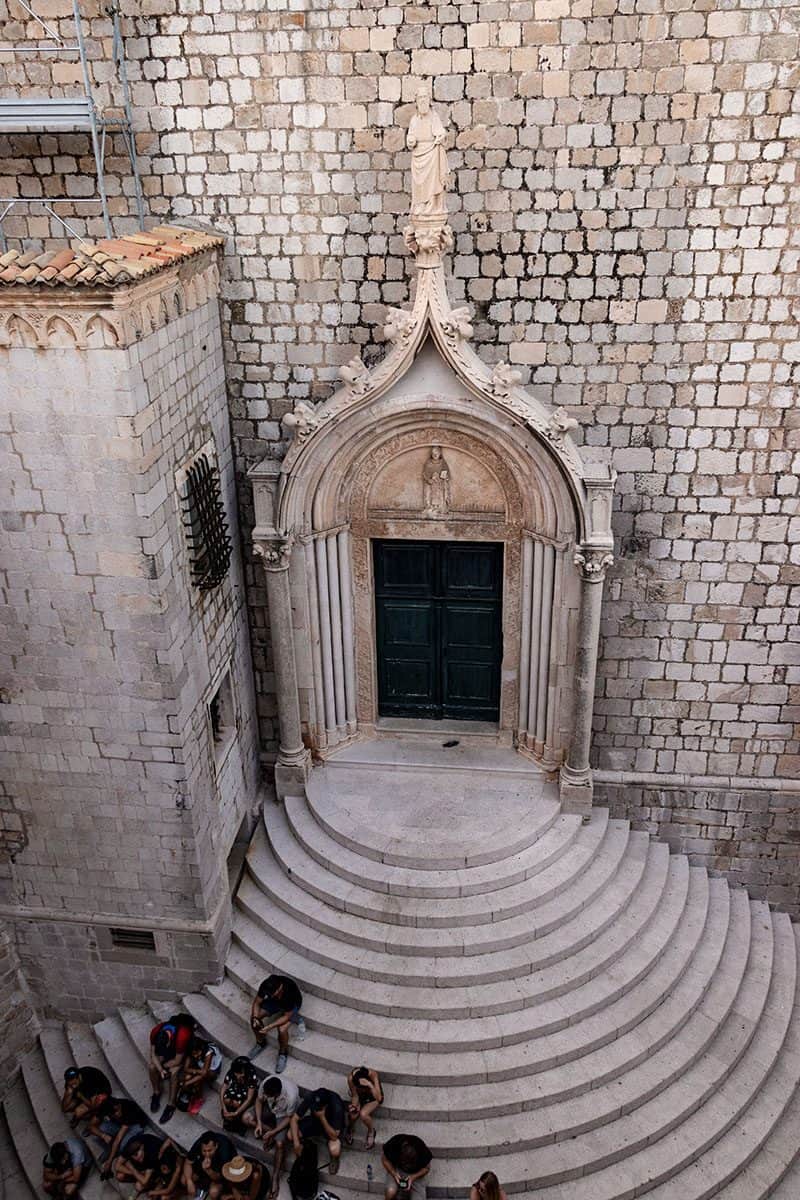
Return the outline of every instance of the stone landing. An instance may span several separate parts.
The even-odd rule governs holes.
[[[545,1200],[675,1200],[767,1200],[795,1200],[800,1191],[796,1132],[800,1115],[800,1030],[796,932],[789,920],[616,820],[595,808],[588,824],[560,812],[548,782],[502,747],[444,746],[422,739],[411,747],[387,740],[349,748],[311,774],[307,795],[270,808],[247,854],[224,979],[183,1001],[229,1056],[251,1047],[247,1018],[252,993],[272,969],[295,976],[304,990],[308,1037],[292,1045],[288,1073],[305,1089],[321,1084],[343,1091],[346,1071],[364,1060],[382,1072],[387,1098],[378,1123],[379,1142],[402,1129],[421,1134],[437,1155],[426,1188],[431,1197],[464,1196],[478,1173],[491,1166],[509,1193]],[[154,1004],[148,1013],[124,1008],[95,1027],[48,1028],[5,1106],[5,1149],[19,1197],[29,1198],[19,1180],[35,1183],[44,1141],[62,1127],[53,1097],[65,1063],[98,1061],[138,1101],[148,1098],[145,1062],[148,1027],[166,1006]],[[343,1198],[383,1190],[379,1158],[358,1140],[329,1186]],[[196,1120],[177,1114],[168,1132],[184,1145],[219,1118],[215,1095]],[[274,1067],[274,1046],[255,1060],[265,1071]]]

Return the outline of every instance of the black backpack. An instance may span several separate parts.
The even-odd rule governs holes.
[[[315,1200],[319,1185],[318,1152],[316,1144],[310,1141],[305,1141],[302,1147],[300,1155],[296,1158],[289,1173],[288,1182],[292,1200]]]

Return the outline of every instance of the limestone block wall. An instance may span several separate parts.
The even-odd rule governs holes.
[[[85,1016],[123,998],[196,985],[220,972],[229,919],[226,860],[238,828],[257,802],[257,757],[251,665],[238,546],[232,454],[216,289],[209,286],[193,306],[176,267],[154,285],[140,285],[120,324],[109,297],[92,299],[99,313],[84,345],[87,300],[22,296],[20,290],[0,298],[3,339],[3,548],[2,737],[5,789],[2,807],[12,859],[0,868],[0,910],[11,925],[25,972],[43,1007],[52,1002],[52,960],[58,957],[60,1012]],[[176,469],[209,443],[215,447],[234,546],[233,564],[221,586],[203,593],[192,586],[176,488]],[[212,739],[207,706],[225,669],[231,672],[237,729],[222,758]],[[114,946],[112,928],[153,931],[155,944],[149,951]],[[207,260],[181,272],[214,281],[217,267]]]
[[[4,923],[0,922],[0,1096],[11,1077],[19,1057],[32,1046],[39,1028],[28,987],[20,971],[18,958]]]
[[[607,587],[595,725],[595,763],[632,785],[645,772],[676,788],[683,776],[796,780],[800,773],[798,607],[800,585],[796,302],[798,250],[790,225],[799,196],[796,167],[800,138],[797,25],[792,5],[746,0],[501,0],[497,3],[283,5],[150,0],[125,17],[138,141],[150,214],[209,220],[228,235],[223,288],[227,374],[239,472],[279,445],[279,418],[296,400],[328,395],[340,364],[360,346],[369,362],[384,353],[378,333],[386,306],[408,299],[411,272],[400,235],[410,201],[402,132],[419,79],[430,79],[438,112],[449,119],[453,298],[471,303],[480,352],[489,363],[507,356],[530,376],[535,392],[579,418],[583,441],[618,470],[615,524],[619,557]],[[13,137],[0,143],[4,192],[82,195],[89,159],[85,139]],[[273,753],[276,743],[263,588],[257,571],[248,582],[263,748]],[[5,93],[31,88],[73,89],[76,69],[4,57],[0,85]],[[97,0],[85,0],[93,55],[107,59],[109,30]],[[128,211],[123,174],[111,182],[116,213]],[[52,231],[36,212],[18,231],[46,237]],[[736,785],[714,786],[723,809]],[[47,15],[66,14],[66,0],[53,0]],[[99,97],[107,100],[106,73],[98,67]],[[249,494],[241,486],[241,509],[247,525]]]

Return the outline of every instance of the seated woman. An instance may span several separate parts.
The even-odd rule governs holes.
[[[222,1167],[222,1175],[225,1182],[221,1200],[266,1200],[270,1190],[270,1173],[264,1165],[252,1159],[238,1155]]]
[[[68,1200],[79,1195],[79,1189],[91,1166],[91,1160],[87,1147],[80,1138],[71,1137],[62,1142],[57,1142],[51,1145],[44,1157],[42,1185],[44,1192],[55,1200]]]
[[[346,1125],[346,1111],[344,1102],[340,1096],[324,1087],[306,1095],[290,1118],[289,1133],[295,1154],[300,1156],[304,1140],[315,1137],[324,1138],[327,1142],[330,1158],[328,1170],[331,1175],[337,1174],[341,1153],[342,1139]]]
[[[485,1171],[472,1186],[470,1192],[470,1200],[507,1200],[506,1194],[500,1186],[497,1176],[492,1171]]]
[[[100,1069],[90,1066],[69,1068],[64,1073],[65,1087],[61,1102],[62,1111],[70,1116],[70,1126],[75,1127],[79,1121],[96,1113],[111,1095],[111,1085],[106,1075]]]
[[[100,1178],[109,1179],[112,1161],[131,1139],[144,1131],[147,1125],[147,1119],[139,1106],[133,1101],[125,1097],[109,1097],[98,1111],[93,1113],[87,1122],[86,1131],[96,1137],[105,1145],[102,1154],[103,1164]]]
[[[163,1143],[161,1139],[152,1134],[144,1133],[132,1139],[127,1143],[124,1149],[119,1152],[111,1165],[113,1176],[118,1183],[134,1183],[134,1195],[139,1196],[147,1194],[155,1173]]]
[[[249,1059],[245,1056],[238,1056],[232,1063],[223,1083],[220,1094],[220,1103],[223,1128],[228,1132],[241,1133],[246,1132],[247,1127],[254,1127],[256,1123],[254,1107],[258,1089],[259,1079]]]
[[[384,1099],[383,1090],[378,1072],[361,1065],[348,1075],[347,1083],[350,1100],[348,1111],[348,1128],[344,1139],[348,1145],[352,1145],[355,1125],[358,1120],[362,1122],[367,1132],[365,1147],[368,1151],[375,1145],[376,1136],[373,1115]]]
[[[184,1111],[196,1113],[201,1105],[204,1089],[211,1084],[218,1074],[222,1064],[222,1055],[217,1045],[195,1036],[194,1042],[188,1053],[180,1081],[180,1088],[177,1107]]]
[[[172,1142],[168,1139],[163,1143],[159,1152],[159,1157],[153,1171],[148,1189],[146,1193],[148,1200],[179,1200],[186,1195],[183,1177],[184,1159]]]

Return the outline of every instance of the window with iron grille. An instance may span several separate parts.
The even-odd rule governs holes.
[[[196,587],[204,590],[219,586],[229,569],[232,549],[221,492],[219,473],[206,454],[200,453],[186,471],[181,500],[185,527],[191,562],[192,580]]]
[[[115,948],[156,952],[155,934],[151,931],[137,929],[112,927],[110,931],[111,945]]]

